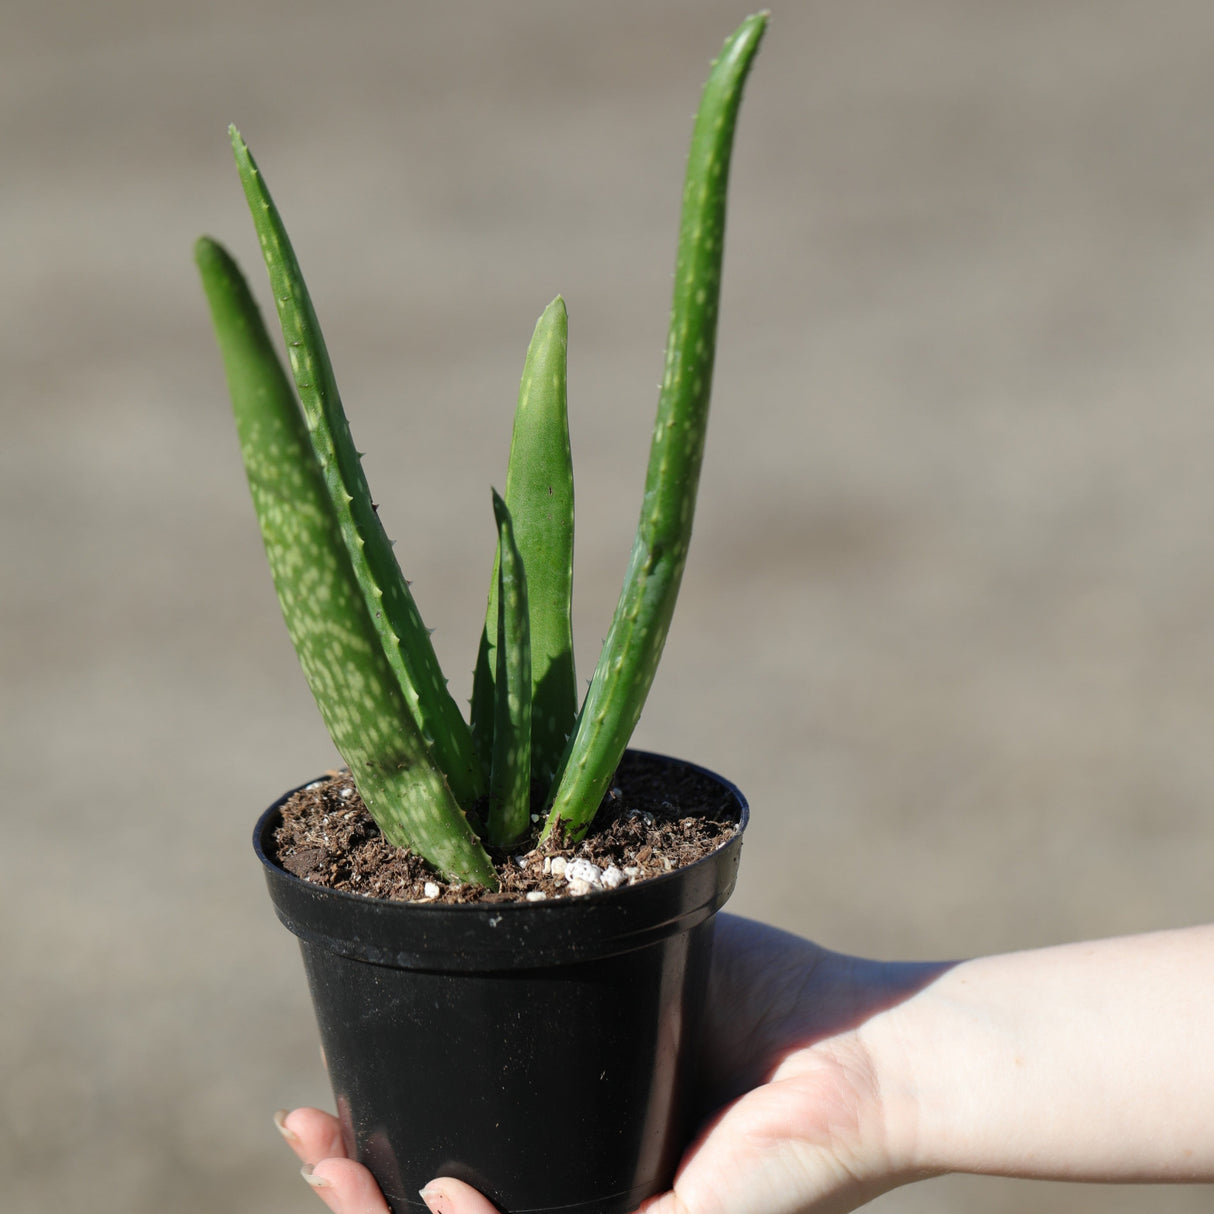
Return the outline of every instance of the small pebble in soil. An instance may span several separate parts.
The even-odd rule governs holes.
[[[424,886],[424,896],[427,898],[437,898],[440,893],[440,888],[436,883],[428,882]]]
[[[576,858],[566,863],[564,876],[571,886],[578,881],[584,883],[591,888],[600,885],[603,871],[599,866],[583,858]]]

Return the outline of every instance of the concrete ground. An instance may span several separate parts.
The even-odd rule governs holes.
[[[265,571],[190,248],[200,231],[223,237],[261,283],[224,130],[235,120],[259,156],[298,243],[383,513],[454,683],[467,684],[492,552],[489,484],[500,485],[521,358],[536,315],[558,290],[570,305],[572,428],[579,482],[578,660],[588,675],[631,542],[662,346],[685,137],[707,61],[745,10],[719,0],[411,3],[224,0],[203,4],[7,0],[0,43],[0,349],[5,427],[0,453],[6,833],[0,889],[0,1167],[6,1212],[283,1214],[315,1207],[268,1121],[275,1106],[327,1099],[295,946],[274,920],[248,842],[254,815],[281,790],[329,766],[333,756],[290,652]],[[779,4],[740,121],[715,405],[696,540],[668,652],[636,741],[715,766],[747,790],[755,813],[734,908],[862,954],[950,957],[1209,920],[1214,830],[1214,12],[1205,0],[1058,0],[982,5],[953,0]],[[1211,1189],[1106,1189],[960,1179],[908,1188],[873,1205],[884,1214],[1193,1212],[1210,1209]]]

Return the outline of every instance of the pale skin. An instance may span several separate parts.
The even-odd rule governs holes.
[[[940,964],[881,963],[845,956],[758,923],[724,915],[719,918],[702,1073],[713,1109],[681,1164],[673,1189],[646,1202],[642,1214],[841,1214],[911,1180],[953,1172],[1103,1182],[1214,1182],[1214,925]],[[304,1166],[305,1177],[334,1214],[388,1214],[370,1173],[344,1156],[337,1120],[317,1109],[298,1109],[275,1119]],[[422,1194],[435,1214],[493,1214],[494,1207],[476,1191],[453,1179],[435,1178]]]

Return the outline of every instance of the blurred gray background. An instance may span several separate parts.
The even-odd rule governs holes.
[[[489,484],[501,484],[517,378],[534,318],[558,290],[570,305],[572,426],[579,495],[577,599],[580,670],[588,675],[612,609],[635,519],[664,336],[685,140],[708,60],[746,10],[723,0],[431,4],[246,0],[202,4],[5,0],[0,48],[0,302],[4,805],[0,1027],[0,1170],[6,1212],[276,1214],[317,1208],[268,1120],[275,1106],[328,1101],[295,944],[274,920],[248,840],[260,808],[334,759],[283,631],[260,550],[190,246],[203,230],[227,240],[260,288],[263,279],[224,132],[234,120],[254,147],[295,237],[384,516],[455,685],[468,684],[493,547]],[[738,129],[715,404],[695,544],[667,655],[636,740],[716,767],[747,790],[755,813],[734,908],[866,955],[952,957],[1209,920],[1214,806],[1214,11],[1206,0],[998,2],[778,3]],[[1212,1191],[1088,1188],[952,1178],[878,1201],[883,1213],[1208,1211]]]

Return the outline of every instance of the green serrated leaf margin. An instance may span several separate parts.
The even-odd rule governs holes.
[[[381,644],[421,732],[460,804],[468,808],[484,791],[484,773],[467,724],[449,692],[427,631],[375,510],[358,453],[353,444],[322,333],[290,240],[260,170],[235,127],[229,131],[240,177],[262,249],[299,398],[336,518]]]
[[[297,401],[247,285],[232,257],[217,243],[205,237],[196,242],[195,254],[225,365],[247,477],[284,619],[306,678],[334,744],[350,768],[365,803],[392,844],[413,847],[451,879],[496,887],[495,871],[437,766],[400,690],[330,506],[329,494]]]

